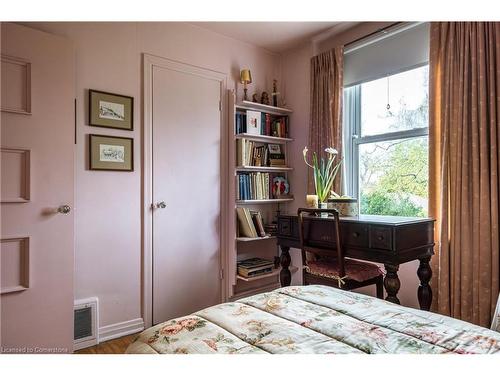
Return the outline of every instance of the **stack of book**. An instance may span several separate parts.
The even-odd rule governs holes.
[[[237,177],[238,179],[236,187],[237,189],[236,195],[238,200],[253,200],[270,199],[271,193],[271,184],[270,186],[272,180],[269,173],[259,172],[254,172],[250,173],[238,173]]]
[[[258,211],[249,210],[248,208],[238,207],[237,210],[237,215],[239,227],[239,232],[241,237],[255,238],[260,237],[266,237],[267,235],[264,228],[264,224],[261,213]]]
[[[285,155],[282,151],[280,145],[278,144],[269,144],[268,147],[269,152],[268,157],[268,165],[272,167],[279,167],[286,166]]]
[[[274,265],[273,261],[268,260],[261,258],[252,258],[237,262],[238,275],[249,278],[273,272]]]
[[[265,232],[269,234],[271,236],[275,236],[277,233],[277,223],[275,222],[267,224],[265,224],[264,227]]]

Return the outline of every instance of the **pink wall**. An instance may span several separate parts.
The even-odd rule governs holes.
[[[310,91],[310,61],[314,50],[320,53],[339,45],[345,44],[374,32],[379,29],[390,25],[390,22],[364,22],[337,35],[319,42],[314,47],[311,43],[286,52],[282,57],[282,71],[283,81],[286,82],[285,91],[287,105],[294,110],[291,119],[292,136],[295,140],[290,148],[294,170],[291,182],[296,199],[289,209],[290,213],[296,212],[297,208],[305,205],[305,199],[307,183],[307,170],[302,157],[302,149],[307,143],[308,138]],[[399,277],[401,281],[401,287],[398,297],[403,305],[414,307],[419,307],[416,294],[419,282],[416,273],[419,261],[415,261],[400,266]],[[291,249],[292,264],[301,265],[301,255],[297,249]],[[298,272],[293,275],[292,280],[293,284],[300,284],[302,280],[301,274]],[[358,290],[364,293],[375,295],[375,287],[369,287]]]
[[[76,160],[76,204],[75,299],[98,296],[100,305],[100,327],[141,318],[141,100],[141,53],[148,53],[228,74],[228,88],[240,87],[234,82],[242,66],[251,68],[254,81],[249,88],[250,94],[255,90],[271,89],[273,77],[280,80],[279,56],[251,45],[215,33],[187,23],[30,23],[25,25],[70,38],[76,45],[77,132],[78,140]],[[89,171],[86,167],[86,143],[85,136],[89,133],[93,133],[131,137],[135,139],[135,172],[107,172]],[[121,131],[87,126],[87,92],[89,88],[133,96],[135,100],[133,132]]]

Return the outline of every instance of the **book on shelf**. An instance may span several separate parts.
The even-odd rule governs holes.
[[[265,237],[267,235],[266,234],[262,217],[260,211],[250,211],[251,216],[256,230],[260,238],[261,237]]]
[[[244,112],[236,112],[235,117],[235,133],[237,134],[246,133],[254,135],[263,135],[283,138],[289,136],[289,131],[288,116],[279,115],[275,115],[263,112],[248,110]]]
[[[246,277],[253,277],[272,272],[274,268],[274,262],[270,260],[255,257],[237,262],[237,270],[239,275]]]
[[[237,134],[246,133],[247,131],[246,123],[247,121],[246,116],[246,112],[237,112],[235,115],[235,133]]]
[[[258,236],[256,229],[251,216],[250,211],[248,208],[237,207],[237,215],[239,226],[238,226],[240,234],[243,237],[253,238],[257,238]]]
[[[269,143],[270,144],[264,144],[246,139],[239,138],[236,142],[237,156],[237,164],[244,167],[251,166],[265,167],[268,166],[286,166],[285,154],[282,152],[281,145]]]
[[[238,173],[237,176],[238,180],[237,183],[236,196],[238,200],[257,200],[270,199],[272,194],[272,190],[270,173],[262,172],[251,172],[249,173]]]
[[[260,237],[266,237],[265,226],[261,213],[257,211],[242,207],[237,207],[237,213],[239,233],[241,237],[255,238]]]

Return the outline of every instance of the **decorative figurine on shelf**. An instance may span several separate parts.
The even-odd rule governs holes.
[[[240,81],[244,86],[244,96],[243,100],[246,101],[248,100],[247,93],[247,84],[252,83],[252,79],[250,70],[248,69],[242,69],[240,73]]]
[[[252,97],[252,102],[257,103],[259,103],[258,94],[256,93],[254,93]]]
[[[269,105],[270,103],[269,99],[269,95],[266,91],[262,92],[261,99],[261,104]]]
[[[277,92],[277,81],[275,78],[273,81],[273,90],[272,94],[273,102],[273,106],[278,107],[278,95],[281,93]]]

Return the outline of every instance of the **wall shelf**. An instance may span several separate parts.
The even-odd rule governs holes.
[[[255,110],[259,110],[266,113],[280,115],[287,115],[292,113],[293,111],[287,108],[278,107],[267,105],[262,104],[249,101],[243,101],[235,105],[236,109]]]
[[[249,242],[267,240],[272,239],[276,239],[276,236],[268,236],[264,237],[258,237],[254,238],[248,237],[237,237],[236,240],[238,242]]]
[[[279,199],[271,199],[251,200],[236,200],[237,205],[238,204],[263,204],[282,203],[291,202],[295,199],[293,198],[283,198]]]
[[[231,301],[235,301],[235,300],[251,296],[260,293],[268,292],[276,289],[281,287],[280,283],[279,282],[275,282],[273,283],[264,285],[263,287],[253,288],[252,289],[243,291],[235,294],[231,297],[228,299]]]
[[[264,279],[267,278],[277,276],[281,271],[281,266],[280,268],[274,269],[272,272],[265,274],[253,277],[245,277],[238,274],[237,279],[247,282]],[[289,269],[293,274],[295,272],[299,269],[296,267],[290,266]]]
[[[291,167],[284,166],[280,167],[276,167],[260,166],[240,166],[236,167],[236,172],[240,172],[248,171],[250,172],[254,171],[273,172],[280,172],[291,171],[294,169]]]
[[[236,139],[247,139],[265,143],[278,143],[283,144],[285,143],[294,141],[294,139],[292,138],[276,137],[272,136],[262,135],[243,133],[242,133],[234,135]]]

